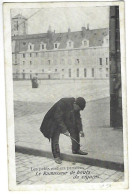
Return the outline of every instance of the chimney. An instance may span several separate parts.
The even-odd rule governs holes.
[[[89,24],[87,24],[87,30],[89,30]]]
[[[72,32],[71,31],[70,27],[69,29],[68,27],[68,33]]]
[[[48,32],[52,32],[50,24],[49,27]]]
[[[68,28],[68,38],[70,39],[71,30],[72,29]]]
[[[53,34],[53,38],[55,35],[55,29],[52,34]]]
[[[49,28],[47,32],[47,36],[49,40],[50,41],[51,41],[53,37],[53,33],[51,29],[51,26],[49,24]]]
[[[86,33],[86,27],[82,27],[82,36],[85,37]]]

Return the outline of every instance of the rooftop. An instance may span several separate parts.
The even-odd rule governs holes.
[[[64,49],[67,47],[67,43],[70,39],[71,42],[73,42],[73,48],[80,48],[83,40],[88,40],[89,42],[89,47],[99,46],[103,46],[102,45],[104,41],[104,37],[107,37],[108,35],[108,28],[97,29],[93,29],[91,30],[88,28],[82,27],[82,29],[81,31],[71,32],[71,30],[69,28],[67,32],[61,33],[56,33],[54,30],[53,32],[48,30],[47,33],[36,34],[32,34],[20,35],[12,36],[12,40],[15,40],[16,42],[16,51],[26,51],[28,48],[28,44],[30,43],[34,45],[34,50],[40,50],[40,45],[41,43],[45,43],[46,44],[46,48],[47,50],[51,50],[54,49],[54,43],[59,43],[59,45],[58,49]]]

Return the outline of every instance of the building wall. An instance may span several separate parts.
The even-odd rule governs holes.
[[[74,79],[103,78],[108,78],[109,76],[109,56],[108,58],[109,51],[108,47],[90,47],[88,48],[73,49],[67,50],[61,50],[39,51],[26,51],[17,53],[13,53],[13,73],[19,73],[38,74],[38,77],[43,78],[48,78],[69,79]]]
[[[14,78],[26,79],[30,79],[35,75],[42,79],[107,79],[109,76],[109,54],[108,29],[97,29],[91,30],[88,28],[82,27],[82,30],[77,32],[71,32],[70,28],[67,32],[63,33],[59,33],[51,32],[51,28],[46,32],[48,33],[28,35],[27,32],[27,27],[26,18],[19,14],[16,17],[12,18],[12,54],[13,70],[13,74]]]

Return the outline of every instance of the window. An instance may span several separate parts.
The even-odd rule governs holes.
[[[32,65],[32,61],[30,61],[30,65]]]
[[[94,68],[92,68],[92,77],[94,77]]]
[[[25,61],[23,61],[23,65],[25,65]]]
[[[54,49],[60,48],[59,47],[60,43],[58,42],[59,43],[54,43]]]
[[[106,65],[108,65],[108,58],[106,58]]]
[[[14,30],[17,30],[18,32],[18,21],[15,21],[14,24]]]
[[[46,49],[46,43],[41,42],[40,45],[40,50],[42,50]]]
[[[48,60],[48,64],[50,65],[50,60]]]
[[[84,41],[84,46],[87,46],[87,41]]]
[[[101,66],[102,64],[102,58],[99,58],[99,62]]]
[[[61,70],[64,71],[64,69]]]
[[[87,77],[87,70],[88,69],[84,68],[84,77]]]
[[[15,64],[17,64],[17,54],[15,54]]]
[[[55,69],[55,72],[57,72],[57,69]]]
[[[38,53],[36,53],[36,57],[38,57]]]
[[[44,69],[42,69],[42,72],[44,72]]]
[[[67,47],[69,48],[73,48],[74,44],[72,40],[69,40],[67,43]]]
[[[79,69],[77,69],[77,77],[79,77]]]
[[[23,54],[23,58],[25,58],[25,54]]]
[[[25,70],[22,71],[25,72]]]
[[[71,77],[71,69],[69,69],[69,77]]]
[[[28,43],[28,50],[31,51],[34,49],[34,44],[30,43]]]
[[[32,57],[32,53],[30,53],[30,57]]]
[[[32,79],[32,74],[30,72],[30,79]]]
[[[57,42],[55,45],[55,48],[57,48]]]
[[[79,59],[76,59],[77,64],[79,64]]]

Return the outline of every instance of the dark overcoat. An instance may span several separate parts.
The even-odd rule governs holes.
[[[80,113],[79,111],[75,112],[73,108],[73,105],[75,101],[75,98],[62,98],[56,103],[51,108],[46,114],[43,120],[41,125],[40,130],[43,134],[43,135],[49,139],[51,138],[54,132],[58,130],[62,133],[64,133],[67,131],[71,132],[70,133],[74,131],[82,131],[82,124],[81,120]]]

